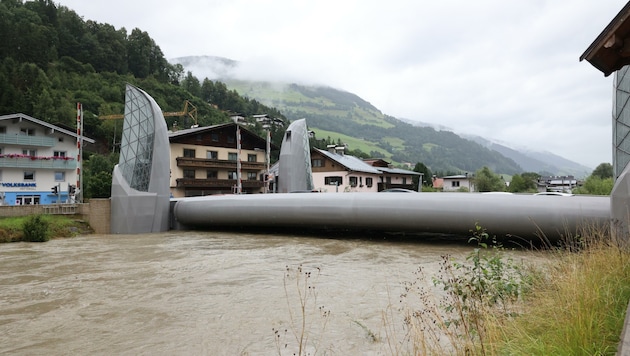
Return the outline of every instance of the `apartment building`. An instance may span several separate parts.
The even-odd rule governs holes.
[[[77,144],[77,133],[69,130],[34,118],[25,114],[19,113],[0,116],[0,205],[49,204],[73,202],[76,191],[78,159],[79,151]],[[83,136],[84,143],[95,143],[92,139]]]
[[[249,194],[264,193],[268,188],[264,179],[267,165],[267,144],[266,139],[235,123],[226,123],[217,125],[187,129],[169,133],[171,166],[170,189],[173,197],[186,197],[216,194],[230,194],[241,193]],[[240,130],[240,151],[237,130]],[[239,162],[240,160],[240,180],[238,174]],[[275,145],[270,145],[270,149],[276,150]]]

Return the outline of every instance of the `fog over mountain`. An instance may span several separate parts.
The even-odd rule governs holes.
[[[241,92],[244,85],[242,82],[263,82],[278,93],[285,92],[290,85],[294,83],[306,85],[312,85],[312,83],[303,83],[294,74],[276,78],[269,78],[267,73],[262,73],[254,68],[260,68],[259,64],[249,64],[225,58],[213,56],[189,56],[171,59],[171,63],[180,63],[186,71],[190,71],[201,80],[205,78],[225,82],[229,88],[237,90],[242,95],[248,96],[255,95],[254,99],[283,110],[282,105],[288,105],[276,97],[272,100],[269,95],[251,92]],[[593,168],[567,159],[544,150],[528,147],[517,147],[508,143],[472,135],[463,132],[459,132],[449,127],[431,122],[419,121],[413,118],[398,118],[398,120],[415,126],[431,128],[437,131],[451,131],[463,138],[470,140],[499,153],[517,163],[525,172],[536,172],[554,175],[569,174],[578,177],[586,177],[592,172]],[[240,81],[240,85],[232,85],[236,81]]]

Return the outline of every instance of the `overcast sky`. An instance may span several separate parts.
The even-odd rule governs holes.
[[[607,78],[587,62],[579,62],[579,57],[625,4],[625,0],[479,0],[475,1],[453,0],[382,0],[183,0],[166,2],[143,0],[58,0],[58,4],[69,7],[85,19],[127,28],[128,34],[136,27],[148,33],[160,47],[167,59],[196,55],[219,56],[241,61],[244,69],[255,79],[321,84],[352,92],[391,116],[447,126],[459,133],[473,134],[517,146],[548,151],[593,168],[603,162],[612,162],[612,76]]]

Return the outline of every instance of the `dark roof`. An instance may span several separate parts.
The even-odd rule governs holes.
[[[5,115],[0,116],[0,121],[5,120],[10,120],[15,119],[26,120],[38,125],[43,126],[55,131],[77,138],[77,133],[55,125],[46,122],[32,117],[28,115],[22,113],[13,114]],[[96,143],[93,139],[83,136],[83,140],[89,143]]]
[[[204,133],[202,132],[213,131],[222,128],[237,125],[232,122],[231,123],[227,123],[214,125],[210,126],[199,127],[184,129],[172,132],[169,131],[168,134],[169,138],[184,136],[191,134]]]
[[[203,133],[234,126],[234,128],[237,124],[233,122],[226,123],[208,126],[188,128],[189,129],[182,129],[174,132],[170,131],[168,133],[169,140],[175,138],[182,137],[188,135]],[[241,130],[248,133],[257,138],[263,141],[266,141],[266,138],[262,137],[255,133],[240,125]],[[274,143],[270,143],[271,150],[278,150],[278,148]]]
[[[580,61],[585,59],[596,68],[601,71],[607,76],[620,69],[624,66],[630,64],[630,21],[626,21],[630,15],[630,2],[628,2],[615,17],[605,28],[595,40],[580,57]]]

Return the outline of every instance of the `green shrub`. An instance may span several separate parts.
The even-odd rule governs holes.
[[[41,215],[34,215],[24,222],[23,228],[24,240],[31,242],[44,242],[49,240],[49,225],[48,221],[44,220]]]

